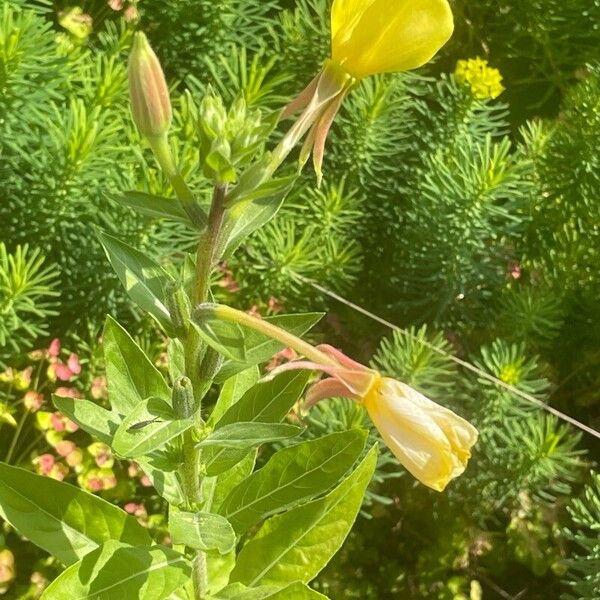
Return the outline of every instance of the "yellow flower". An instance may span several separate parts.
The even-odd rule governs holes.
[[[405,468],[422,483],[437,491],[443,491],[449,482],[463,473],[471,456],[471,450],[478,438],[478,432],[470,423],[450,410],[435,403],[408,385],[387,377],[355,361],[329,345],[313,346],[268,322],[227,306],[210,304],[202,304],[195,310],[195,320],[200,321],[209,316],[248,327],[276,340],[296,351],[302,358],[285,363],[270,372],[269,379],[284,371],[299,369],[310,369],[326,373],[329,377],[317,382],[308,390],[304,407],[309,409],[322,400],[334,397],[344,397],[353,399],[365,407],[386,444]]]
[[[373,422],[379,431],[386,444],[404,467],[418,480],[437,491],[443,491],[449,482],[463,473],[471,456],[471,449],[478,439],[478,432],[471,424],[451,411],[435,403],[407,385],[393,379],[380,377],[376,380],[366,396],[361,399]]]
[[[334,0],[331,17],[332,25],[332,59],[358,79],[377,73],[405,71],[417,68],[428,62],[450,38],[454,30],[453,16],[447,0]]]
[[[473,59],[458,60],[454,75],[457,82],[464,83],[469,85],[474,96],[480,100],[497,98],[505,89],[502,84],[503,78],[499,70],[488,65],[488,61],[478,58]]]
[[[327,135],[346,96],[359,80],[373,74],[414,69],[428,62],[450,38],[454,30],[453,16],[447,0],[334,0],[331,13],[332,35],[332,51],[322,70],[306,88],[281,112],[281,119],[287,118],[299,110],[304,111],[273,153],[267,174],[271,175],[306,134],[304,145],[300,153],[300,162],[303,167],[311,152],[319,184],[322,178],[322,166]]]

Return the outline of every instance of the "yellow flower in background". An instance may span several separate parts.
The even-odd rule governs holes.
[[[499,70],[489,66],[488,61],[480,58],[474,58],[474,59],[458,60],[454,75],[457,82],[469,85],[475,98],[482,100],[489,99],[494,99],[501,95],[505,89],[502,84],[503,78]]]
[[[358,79],[379,73],[405,71],[417,68],[428,62],[450,38],[454,29],[453,16],[447,0],[334,0],[331,13],[332,33],[332,59],[354,77]]]
[[[463,473],[471,456],[471,449],[478,439],[478,432],[470,423],[450,410],[439,405],[404,383],[390,378],[379,378],[370,389],[368,394],[362,398],[362,402],[386,444],[404,467],[416,478],[424,484],[437,491],[443,491],[449,482]]]

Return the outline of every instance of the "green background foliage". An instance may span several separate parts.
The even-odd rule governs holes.
[[[332,339],[356,358],[406,382],[472,420],[482,435],[469,471],[441,497],[414,484],[386,451],[380,453],[374,480],[354,531],[336,560],[318,577],[317,588],[332,598],[479,598],[498,597],[498,588],[531,599],[557,597],[558,586],[569,600],[598,597],[598,482],[585,474],[598,455],[598,444],[504,390],[462,369],[446,356],[451,353],[599,430],[600,336],[599,281],[600,4],[597,0],[504,0],[497,2],[454,0],[457,33],[435,62],[415,73],[377,76],[362,82],[343,106],[327,145],[324,185],[317,191],[312,173],[305,173],[273,222],[244,241],[237,254],[223,265],[213,290],[219,299],[269,314],[307,309],[331,311],[313,337]],[[94,18],[91,36],[78,40],[58,24],[58,12],[70,6],[63,2],[3,0],[0,19],[0,365],[25,368],[25,353],[61,335],[92,357],[83,339],[96,339],[107,311],[126,324],[143,347],[154,331],[153,325],[128,303],[93,226],[153,256],[168,273],[177,273],[196,240],[185,227],[154,216],[143,217],[113,200],[114,193],[133,190],[169,197],[173,194],[132,125],[127,106],[126,58],[134,26],[100,0],[81,1],[82,10]],[[240,95],[266,118],[306,86],[328,53],[328,0],[165,0],[141,0],[139,27],[148,33],[164,65],[174,98],[174,147],[186,179],[209,200],[209,184],[199,169],[194,121],[202,97],[210,87],[228,106]],[[482,56],[503,73],[506,90],[497,100],[478,99],[452,76],[457,59]],[[310,412],[306,438],[364,427],[364,413],[353,403],[335,400]],[[307,279],[339,293],[409,331],[392,333],[321,293]],[[0,406],[21,407],[21,393],[4,386]],[[23,566],[14,589],[27,590],[31,568]],[[19,565],[42,560],[17,551]],[[0,440],[11,440],[13,431],[4,423]],[[144,347],[155,360],[160,351]],[[104,340],[111,353],[111,332]],[[13,531],[6,538],[16,548]]]

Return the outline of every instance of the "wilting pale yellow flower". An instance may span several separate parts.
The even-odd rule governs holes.
[[[332,29],[332,59],[355,77],[359,79],[377,73],[405,71],[417,68],[428,62],[450,38],[454,30],[453,16],[447,0],[334,0],[331,17]]]
[[[473,59],[458,60],[454,75],[456,80],[460,83],[465,83],[469,85],[474,96],[479,99],[496,99],[505,89],[502,84],[503,78],[499,70],[488,65],[488,61],[478,58]]]
[[[369,414],[371,419],[379,431],[386,444],[401,463],[413,476],[426,485],[441,492],[451,480],[463,473],[471,454],[471,449],[478,437],[478,432],[471,424],[451,411],[433,402],[409,386],[390,378],[377,378],[366,396],[361,399]]]
[[[437,404],[406,384],[391,378],[383,377],[379,373],[356,362],[330,346],[319,346],[318,350],[328,358],[334,360],[338,365],[297,362],[305,368],[318,369],[332,376],[314,385],[308,394],[307,401],[308,408],[323,399],[330,397],[347,397],[356,400],[366,408],[372,421],[387,445],[399,461],[415,478],[436,491],[443,491],[450,481],[463,473],[471,456],[471,449],[478,439],[478,432],[470,423],[450,410]],[[292,362],[279,368],[283,370],[296,367]]]
[[[307,394],[305,408],[309,409],[321,400],[333,397],[345,397],[353,399],[365,407],[386,444],[404,467],[422,483],[437,491],[443,491],[449,482],[463,473],[471,456],[471,450],[478,438],[478,432],[470,423],[450,410],[437,404],[409,386],[391,378],[383,377],[380,373],[353,360],[331,346],[321,345],[316,348],[290,333],[266,321],[227,306],[210,304],[203,304],[196,309],[194,318],[201,321],[207,317],[233,322],[255,330],[288,346],[304,358],[293,360],[272,370],[269,377],[288,370],[307,369],[320,371],[330,376],[312,386]]]

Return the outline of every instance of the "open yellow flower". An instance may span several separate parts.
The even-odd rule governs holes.
[[[451,37],[454,27],[452,14],[447,0],[334,0],[331,13],[332,33],[332,51],[322,70],[300,95],[287,106],[280,117],[284,119],[301,110],[302,114],[273,153],[270,172],[275,170],[300,140],[307,135],[300,156],[302,166],[311,154],[319,182],[322,177],[322,165],[327,135],[346,96],[359,80],[370,75],[415,69],[427,63]]]
[[[450,38],[454,30],[453,16],[447,0],[334,0],[331,17],[332,27],[332,59],[354,77],[361,78],[378,73],[404,71],[417,68],[428,62]]]

